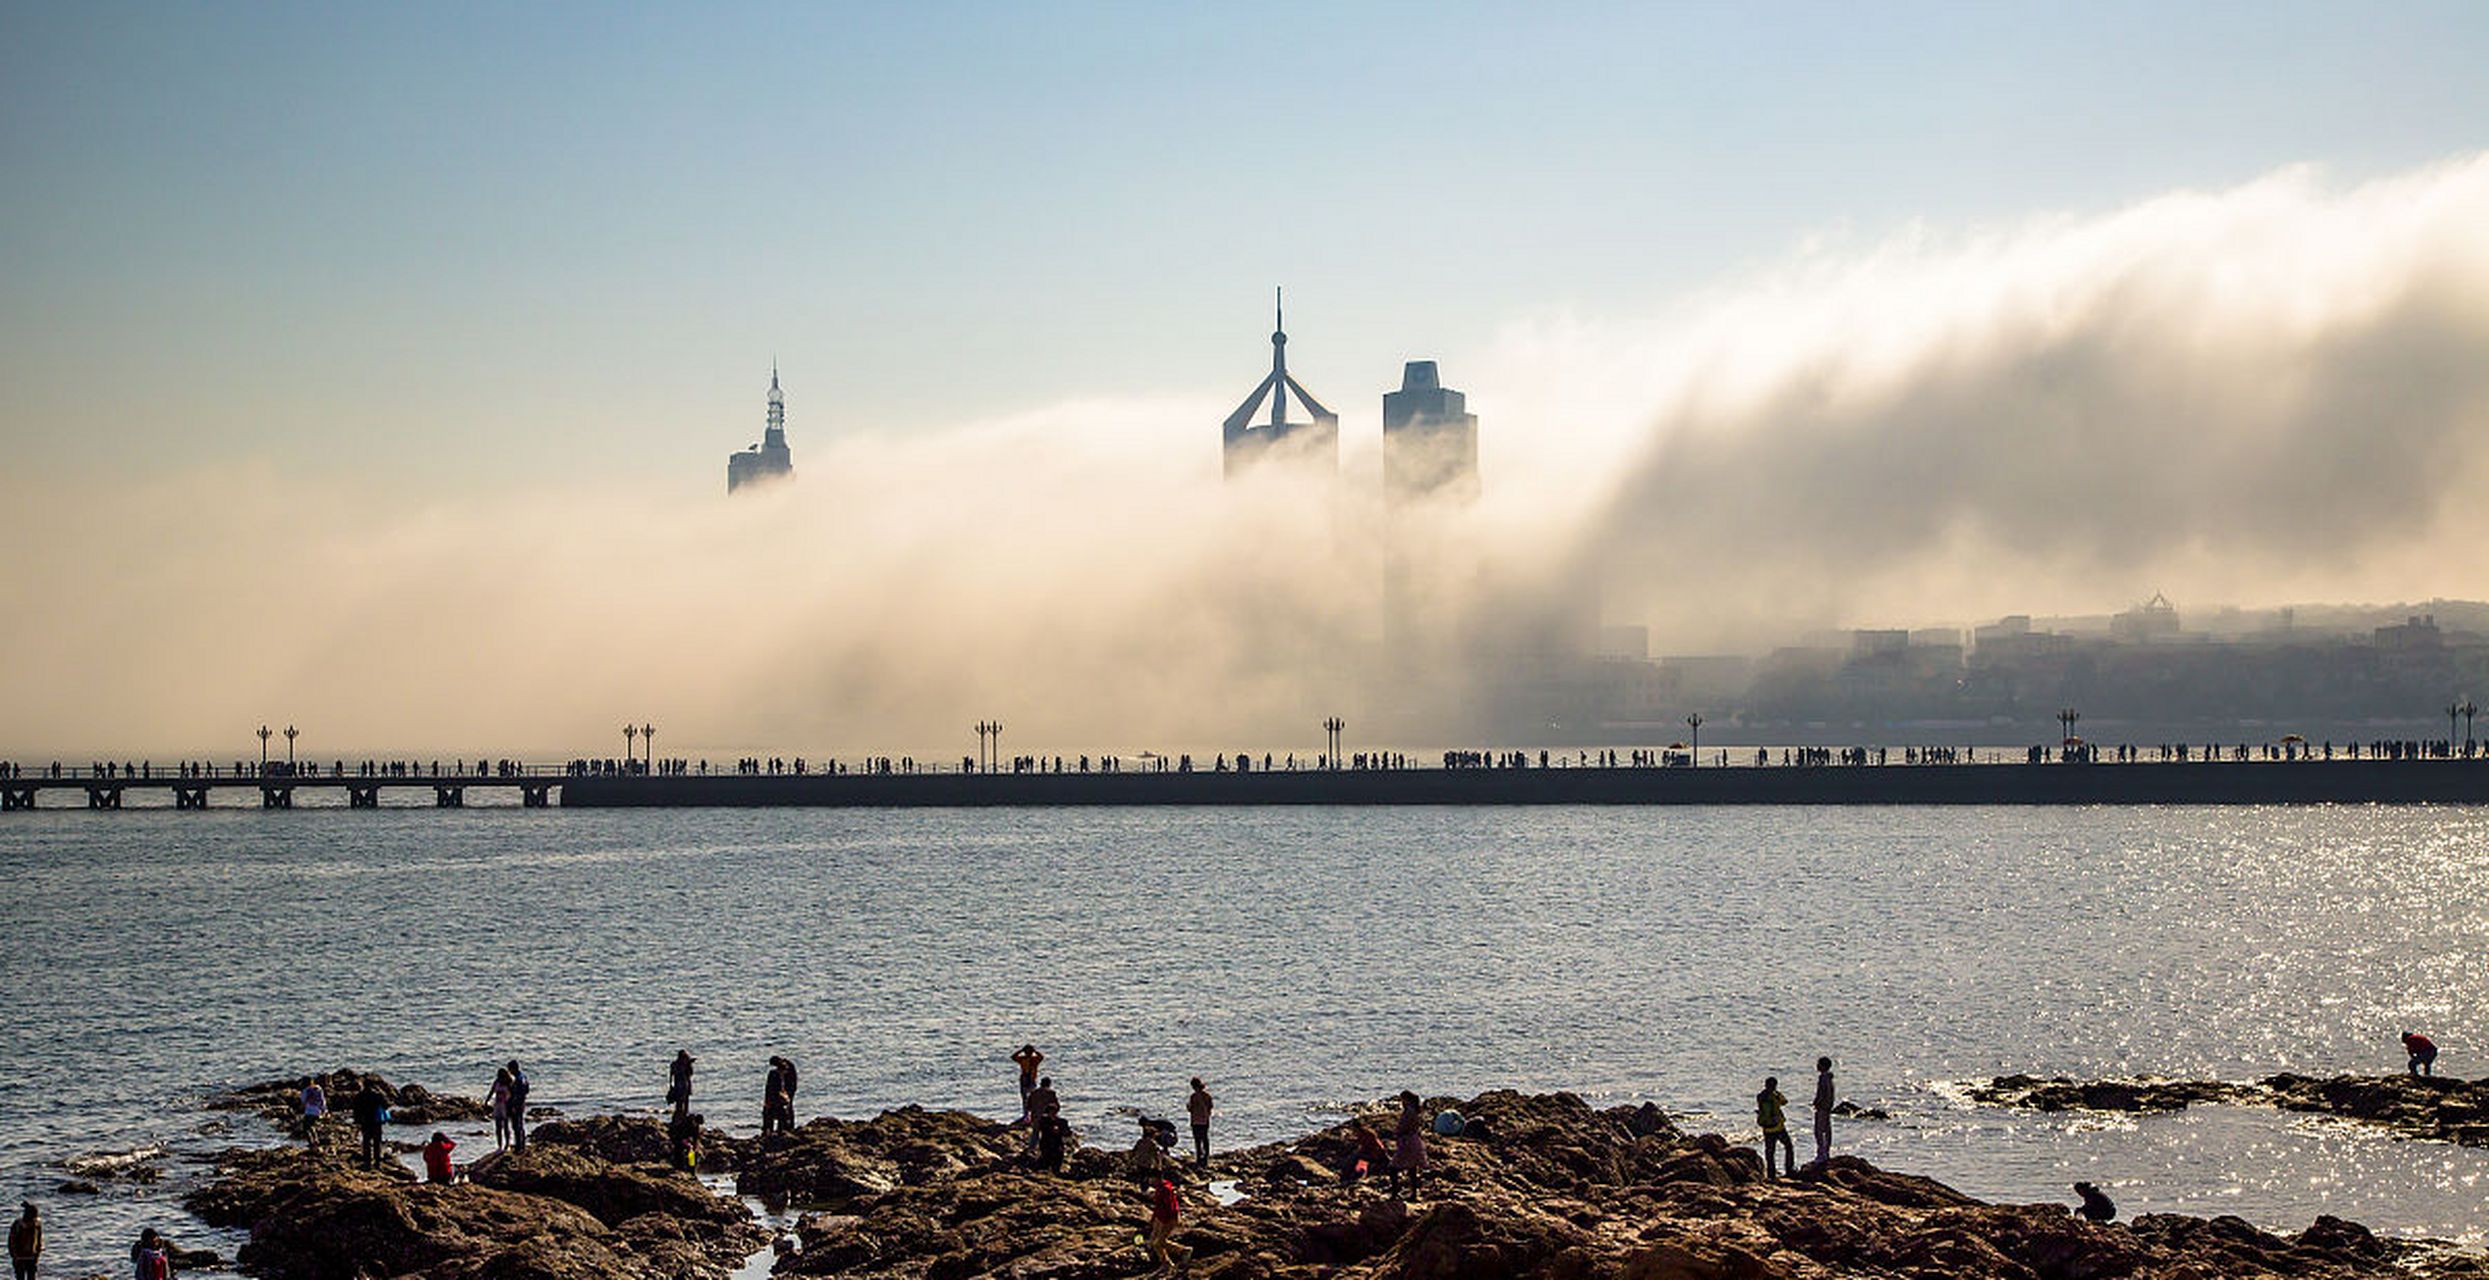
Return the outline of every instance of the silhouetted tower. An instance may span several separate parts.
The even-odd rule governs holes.
[[[1435,361],[1410,361],[1405,364],[1403,387],[1383,397],[1384,469],[1387,496],[1394,501],[1432,496],[1469,500],[1479,493],[1478,450],[1478,417],[1466,411],[1464,394],[1440,386]]]
[[[779,383],[777,366],[773,360],[771,385],[769,389],[765,435],[762,442],[730,456],[728,482],[730,494],[743,487],[792,476],[791,456],[784,434],[784,398]]]
[[[1338,457],[1338,418],[1313,398],[1286,370],[1283,311],[1275,300],[1272,371],[1257,388],[1223,423],[1224,475],[1230,479],[1267,456],[1306,461],[1336,472]],[[1286,417],[1287,401],[1291,393],[1312,420],[1292,423]],[[1268,422],[1258,425],[1252,422],[1266,396],[1270,403]]]

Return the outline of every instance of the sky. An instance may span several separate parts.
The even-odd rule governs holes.
[[[1087,732],[1080,690],[1126,719],[1186,732],[1174,708],[1228,702],[1238,725],[1294,724],[1356,682],[1338,652],[1371,644],[1372,509],[1279,490],[1217,500],[1216,423],[1267,371],[1271,288],[1287,286],[1290,370],[1343,416],[1347,472],[1373,471],[1380,398],[1407,359],[1433,358],[1483,417],[1488,500],[1436,573],[1446,610],[1481,613],[1595,578],[1607,613],[1686,650],[1749,641],[1772,625],[1888,625],[2119,607],[2158,589],[2234,603],[2482,594],[2457,487],[2482,469],[2484,317],[2468,285],[2489,279],[2487,9],[2477,5],[675,5],[0,4],[0,539],[50,556],[0,565],[0,745],[224,741],[231,724],[301,714],[352,742],[560,741],[576,727],[664,713],[689,742],[913,740],[1043,686],[1064,695],[1035,721]],[[724,455],[758,437],[771,362],[783,371],[798,480],[788,494],[725,505]],[[153,670],[206,651],[243,661],[209,692],[140,680],[109,707],[42,672]],[[2157,539],[2133,534],[2170,508],[2203,513]]]

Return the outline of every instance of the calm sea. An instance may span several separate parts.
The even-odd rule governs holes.
[[[2484,1239],[2489,1152],[2400,1141],[2338,1123],[2225,1107],[2143,1119],[2022,1115],[1967,1105],[1957,1083],[2004,1072],[2221,1077],[2400,1069],[2399,1031],[2435,1032],[2453,1075],[2489,1073],[2489,811],[2470,809],[1511,809],[586,812],[428,809],[21,812],[0,817],[0,1193],[46,1205],[56,1275],[112,1266],[142,1224],[231,1251],[173,1203],[198,1170],[186,1155],[266,1138],[257,1120],[201,1114],[201,1095],[239,1081],[346,1065],[479,1095],[502,1059],[526,1062],[540,1102],[568,1109],[656,1108],[678,1046],[698,1055],[700,1109],[738,1132],[755,1130],[767,1054],[801,1063],[804,1113],[856,1115],[907,1102],[1016,1113],[1010,1050],[1038,1042],[1078,1124],[1121,1145],[1132,1109],[1175,1113],[1196,1073],[1216,1092],[1220,1146],[1287,1137],[1385,1093],[1570,1088],[1603,1103],[1653,1099],[1701,1127],[1751,1136],[1750,1096],[1767,1073],[1802,1100],[1819,1052],[1838,1059],[1842,1094],[1895,1118],[1842,1126],[1839,1145],[1994,1199],[2064,1201],[2075,1178],[2103,1182],[2127,1212],[2232,1213],[2289,1231],[2328,1211],[2392,1231]],[[172,1149],[160,1184],[57,1195],[66,1160],[156,1145]]]

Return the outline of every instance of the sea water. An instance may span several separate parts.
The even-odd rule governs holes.
[[[855,1116],[906,1103],[1015,1115],[1013,1049],[1036,1042],[1076,1125],[1093,1141],[1125,1145],[1135,1112],[1176,1115],[1196,1074],[1219,1099],[1213,1139],[1221,1148],[1291,1137],[1385,1094],[1570,1089],[1601,1105],[1654,1100],[1692,1127],[1752,1139],[1752,1095],[1768,1074],[1790,1095],[1801,1158],[1816,1056],[1835,1058],[1841,1096],[1893,1116],[1839,1125],[1835,1147],[2003,1201],[2068,1201],[2074,1179],[2101,1182],[2127,1212],[2234,1213],[2287,1232],[2328,1211],[2395,1232],[2483,1240],[2489,1153],[2257,1108],[2214,1107],[2161,1116],[2035,1115],[1972,1105],[1961,1084],[2001,1073],[2249,1079],[2273,1072],[2399,1071],[2402,1029],[2435,1033],[2452,1075],[2489,1074],[2489,811],[2464,808],[1687,808],[575,811],[497,808],[15,812],[0,818],[0,1194],[44,1203],[55,1274],[117,1267],[141,1225],[230,1253],[240,1237],[206,1230],[177,1208],[205,1153],[273,1140],[258,1118],[199,1110],[206,1094],[242,1082],[347,1066],[479,1097],[504,1059],[527,1065],[537,1106],[655,1111],[678,1047],[698,1056],[696,1107],[731,1132],[754,1132],[769,1054],[799,1062],[802,1113]],[[99,1178],[100,1196],[56,1193],[75,1160],[166,1146],[156,1184]],[[463,1127],[466,1158],[490,1137]]]

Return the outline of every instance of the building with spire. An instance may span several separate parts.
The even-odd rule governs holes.
[[[1402,388],[1383,396],[1384,473],[1387,498],[1396,501],[1439,496],[1464,501],[1475,498],[1479,490],[1478,450],[1479,420],[1466,410],[1464,393],[1442,387],[1434,360],[1406,362]]]
[[[1287,338],[1284,329],[1283,298],[1275,295],[1275,324],[1271,339],[1273,349],[1271,373],[1223,423],[1223,474],[1231,480],[1255,464],[1270,459],[1302,461],[1336,472],[1338,461],[1338,417],[1315,400],[1287,371],[1285,360]],[[1292,394],[1309,417],[1308,421],[1289,421],[1286,404]],[[1254,422],[1266,398],[1270,402],[1267,422]]]
[[[747,487],[792,476],[791,454],[785,439],[784,424],[784,400],[776,366],[773,360],[772,378],[768,393],[766,427],[763,441],[729,456],[728,487],[730,494]]]

